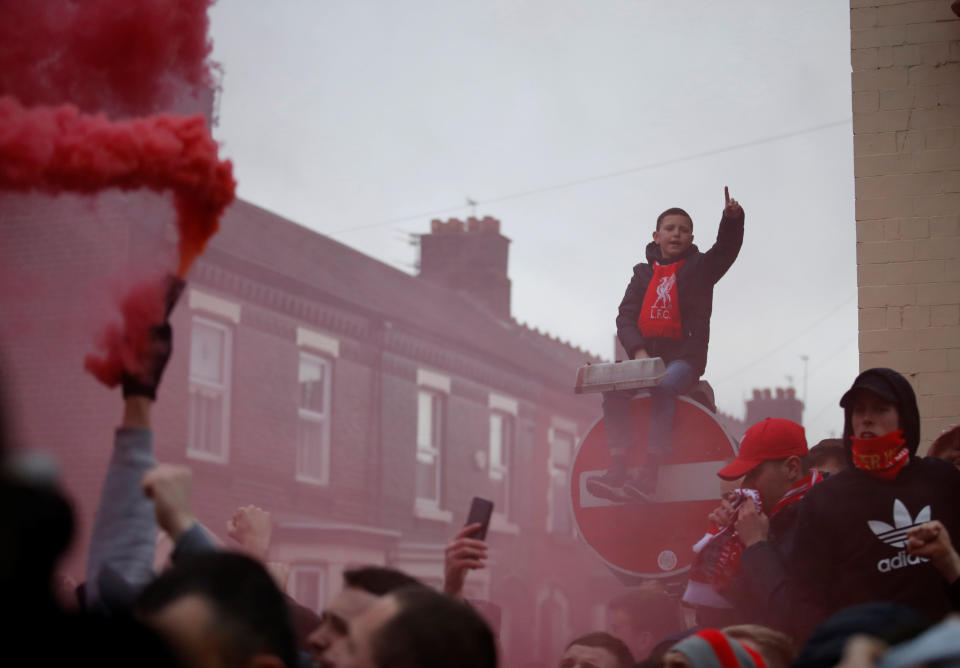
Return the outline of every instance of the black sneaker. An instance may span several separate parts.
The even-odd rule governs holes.
[[[641,469],[627,479],[623,485],[623,492],[626,498],[632,501],[650,502],[655,499],[657,487],[657,469],[645,467]]]
[[[589,478],[586,482],[586,487],[588,492],[597,497],[613,501],[620,502],[624,501],[623,486],[627,479],[626,471],[620,468],[611,468],[602,475]]]

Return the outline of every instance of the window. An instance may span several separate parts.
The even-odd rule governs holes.
[[[435,507],[440,507],[441,487],[441,462],[443,419],[443,394],[420,387],[418,391],[417,420],[416,476],[416,490],[417,504]]]
[[[191,338],[189,381],[189,406],[187,454],[193,458],[224,462],[228,457],[230,393],[231,328],[211,320],[194,317]]]
[[[299,360],[298,383],[299,384],[296,476],[298,480],[326,485],[329,480],[330,389],[331,381],[331,366],[329,361],[321,357],[301,352]]]
[[[569,502],[569,481],[571,460],[576,438],[572,430],[556,427],[550,428],[550,456],[548,462],[548,470],[550,485],[548,491],[548,507],[547,530],[552,533],[559,534],[570,534],[572,530]]]
[[[290,575],[287,586],[288,595],[303,606],[321,615],[325,603],[326,573],[324,568],[318,566],[296,565],[291,568]]]
[[[489,452],[489,476],[492,486],[491,498],[497,513],[505,517],[509,516],[510,504],[510,468],[514,450],[515,424],[513,416],[497,411],[492,411],[489,420],[490,429]]]

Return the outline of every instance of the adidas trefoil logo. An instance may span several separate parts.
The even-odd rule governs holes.
[[[927,562],[929,559],[907,554],[904,550],[907,543],[907,533],[911,528],[930,521],[931,517],[931,510],[929,505],[921,509],[914,519],[907,508],[899,499],[895,499],[893,509],[893,526],[881,521],[868,521],[868,526],[877,538],[889,546],[901,550],[895,557],[878,560],[877,567],[880,572],[887,572],[898,569]]]
[[[906,547],[907,539],[906,534],[913,527],[930,521],[931,517],[930,506],[925,506],[917,515],[915,519],[911,519],[910,512],[899,499],[894,499],[893,516],[894,527],[880,521],[868,521],[868,525],[876,537],[892,547],[899,549]]]

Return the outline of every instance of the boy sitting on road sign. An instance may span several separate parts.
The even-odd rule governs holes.
[[[620,306],[616,321],[619,339],[631,359],[661,357],[666,365],[667,375],[652,391],[652,416],[643,469],[635,476],[628,476],[627,461],[635,439],[629,416],[629,407],[634,390],[604,392],[603,414],[611,465],[606,473],[588,481],[587,488],[592,494],[611,500],[650,500],[655,493],[658,469],[672,449],[670,440],[677,396],[691,389],[705,370],[712,308],[713,287],[737,258],[743,239],[744,211],[725,186],[725,204],[716,243],[703,254],[693,243],[693,225],[691,217],[681,208],[670,208],[658,217],[653,239],[646,247],[646,263],[637,264]]]

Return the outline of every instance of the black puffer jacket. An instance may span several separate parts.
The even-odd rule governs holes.
[[[701,253],[696,245],[692,245],[680,258],[663,261],[659,246],[652,242],[646,246],[647,262],[634,265],[632,276],[620,305],[616,321],[619,340],[630,357],[639,349],[643,349],[651,356],[661,357],[666,364],[679,358],[689,362],[700,376],[706,368],[712,310],[713,288],[737,258],[743,241],[744,217],[743,213],[734,217],[724,216],[720,223],[716,242],[706,253]],[[682,339],[644,338],[637,324],[645,294],[653,275],[653,263],[670,264],[681,260],[687,260],[677,273],[677,289],[684,334]]]

